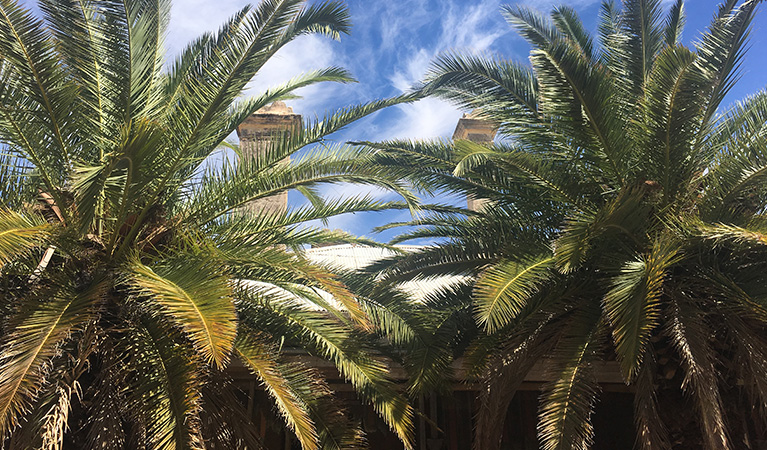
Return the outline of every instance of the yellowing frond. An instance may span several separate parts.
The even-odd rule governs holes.
[[[278,409],[290,428],[296,435],[300,441],[304,450],[314,450],[318,448],[318,435],[314,424],[307,411],[307,407],[290,387],[289,382],[281,373],[279,364],[276,359],[277,351],[258,341],[258,336],[248,336],[241,333],[235,344],[235,351],[243,362],[262,382],[265,389],[275,401]]]
[[[232,290],[227,277],[219,273],[211,265],[192,260],[177,261],[172,264],[158,266],[153,268],[136,261],[131,262],[128,268],[129,281],[135,291],[160,305],[162,313],[167,315],[188,334],[197,349],[210,361],[222,368],[226,363],[236,336],[237,320],[232,295]]]
[[[530,297],[535,294],[551,273],[554,261],[553,257],[542,257],[524,263],[509,261],[497,265],[489,269],[478,279],[474,293],[475,303],[475,316],[478,323],[491,333],[511,323],[514,319],[525,307]]]
[[[0,269],[15,258],[40,245],[48,235],[48,227],[42,220],[33,216],[26,216],[10,210],[0,210]]]

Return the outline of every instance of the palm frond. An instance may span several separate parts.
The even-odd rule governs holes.
[[[544,387],[539,412],[538,434],[541,441],[541,448],[547,450],[570,449],[587,450],[593,442],[594,430],[590,420],[599,388],[592,363],[597,359],[600,338],[599,325],[595,322],[594,311],[580,311],[575,316],[568,332],[559,342],[555,351],[557,357],[553,371],[555,380]]]
[[[764,124],[767,120],[767,93],[763,90],[732,106],[722,117],[708,140],[710,148],[709,152],[713,153],[717,163],[703,179],[707,187],[702,203],[703,214],[707,219],[717,221],[735,217],[745,211],[761,209],[763,196],[758,194],[760,184],[767,173],[767,128]]]
[[[635,379],[637,389],[634,399],[634,407],[635,421],[637,425],[637,445],[643,450],[671,450],[671,445],[666,426],[660,416],[657,392],[655,384],[655,370],[657,366],[652,352],[648,351],[642,359],[643,363]]]
[[[543,256],[517,261],[504,261],[495,265],[482,274],[477,280],[474,294],[475,306],[475,316],[478,324],[485,329],[488,333],[492,333],[510,324],[525,307],[530,297],[534,295],[551,279],[554,265],[554,258],[548,254]]]
[[[153,302],[160,307],[160,312],[179,326],[187,333],[197,349],[203,354],[206,359],[220,367],[224,366],[228,360],[236,336],[237,326],[237,318],[233,302],[233,293],[227,277],[222,274],[209,263],[205,263],[195,259],[179,257],[165,264],[148,266],[136,260],[132,261],[127,269],[127,280],[137,296],[146,296],[150,306]]]
[[[11,210],[0,210],[0,270],[6,264],[10,263],[16,258],[43,244],[50,233],[50,227],[40,217],[33,215],[24,215]]]
[[[189,447],[193,448],[201,444],[199,440],[200,387],[201,383],[196,368],[199,363],[188,347],[180,343],[180,334],[171,328],[160,317],[141,316],[121,344],[127,364],[134,374],[134,378],[129,381],[130,390],[126,393],[127,413],[146,428],[146,435],[141,437],[147,448],[162,450]]]
[[[275,401],[282,417],[287,423],[289,427],[296,435],[301,443],[303,449],[308,450],[317,449],[318,434],[315,426],[307,411],[307,407],[293,391],[283,372],[284,368],[274,359],[275,349],[264,346],[258,336],[248,332],[239,334],[234,347],[236,353],[243,362],[261,381],[265,389]]]
[[[5,73],[12,73],[15,82],[13,87],[24,92],[42,115],[42,122],[37,122],[49,133],[51,151],[58,154],[59,161],[65,162],[73,144],[67,140],[71,138],[67,116],[71,100],[75,100],[76,86],[66,79],[66,73],[59,61],[58,55],[54,50],[54,42],[40,20],[35,18],[31,12],[20,7],[16,1],[4,0],[0,5],[0,21],[3,25],[0,35],[0,52],[3,56]],[[22,79],[32,83],[25,86],[21,85]]]
[[[711,333],[708,327],[704,322],[703,313],[688,300],[680,296],[679,298],[672,298],[667,311],[668,334],[678,353],[686,369],[683,388],[693,393],[701,419],[702,432],[707,448],[712,449],[718,448],[725,449],[731,448],[729,438],[727,434],[722,401],[717,383],[717,372],[715,368],[715,359],[709,340]]]
[[[541,109],[545,114],[562,118],[559,125],[566,126],[563,130],[568,135],[568,139],[576,140],[576,145],[589,152],[584,157],[604,161],[612,178],[622,185],[626,174],[625,159],[624,155],[631,147],[631,142],[626,142],[615,98],[617,89],[607,69],[599,66],[592,66],[585,56],[566,42],[556,42],[543,49],[531,52],[531,60],[538,77],[540,96],[546,99]]]
[[[661,4],[660,0],[629,0],[624,3],[623,23],[625,32],[629,37],[626,48],[627,56],[626,67],[631,85],[635,94],[641,92],[652,70],[655,57],[663,46],[664,33]]]
[[[398,394],[388,377],[387,366],[361,350],[360,346],[364,341],[357,333],[350,330],[324,314],[308,309],[304,305],[296,304],[295,298],[288,296],[281,299],[279,295],[259,296],[256,292],[240,290],[236,296],[241,300],[238,310],[241,319],[256,329],[267,330],[274,335],[291,336],[305,345],[315,349],[321,355],[333,361],[342,376],[352,384],[362,399],[372,404],[375,410],[409,449],[412,436],[413,412],[407,401]]]
[[[585,30],[584,26],[577,13],[572,7],[564,6],[560,6],[553,9],[551,14],[552,19],[560,33],[573,41],[589,59],[593,59],[594,46],[593,41],[589,33]]]
[[[681,260],[680,250],[677,244],[667,239],[659,239],[654,244],[652,250],[647,257],[625,263],[620,274],[613,278],[613,285],[604,298],[605,312],[610,321],[616,350],[625,381],[631,382],[639,371],[644,357],[649,349],[651,334],[660,326],[661,316],[660,298],[663,293],[664,281],[673,265]]]
[[[760,0],[749,0],[733,10],[735,2],[730,2],[723,4],[718,16],[714,18],[708,30],[695,45],[699,58],[699,66],[702,73],[708,79],[709,83],[706,87],[709,100],[703,115],[704,124],[713,117],[721,102],[738,77],[738,69],[744,53],[752,21]],[[701,134],[709,130],[703,128]]]
[[[686,20],[686,14],[683,0],[676,0],[672,6],[668,14],[665,25],[665,30],[664,34],[665,40],[665,45],[668,47],[676,46],[680,41]]]
[[[335,40],[339,40],[342,34],[349,34],[351,29],[351,24],[349,10],[345,3],[333,0],[304,6],[285,29],[284,35],[291,38],[300,34],[315,33],[327,36]]]
[[[614,72],[620,72],[621,56],[625,51],[625,45],[628,38],[623,31],[622,16],[615,0],[602,0],[600,8],[598,26],[599,42],[601,49],[599,57],[602,62]]]
[[[562,35],[552,23],[546,18],[535,10],[522,6],[512,6],[508,5],[502,7],[501,12],[507,22],[517,29],[518,33],[523,37],[535,48],[546,48],[553,42],[558,40]]]
[[[96,281],[90,286],[77,292],[65,286],[61,289],[46,293],[48,297],[42,304],[28,305],[12,320],[16,325],[11,333],[3,339],[3,348],[0,369],[0,433],[5,439],[28,410],[29,404],[46,382],[46,375],[49,369],[47,364],[51,358],[55,356],[61,343],[83,328],[89,321],[93,320],[103,294],[108,287],[104,281]]]
[[[514,131],[522,131],[526,126],[534,131],[538,110],[537,87],[535,79],[530,69],[522,65],[500,59],[457,53],[447,53],[439,56],[432,63],[422,88],[427,92],[434,93],[449,99],[461,107],[473,110],[480,115],[496,122],[506,123],[510,117],[515,117]],[[500,121],[501,115],[506,120]],[[503,129],[503,132],[511,131]]]
[[[348,183],[379,186],[390,190],[398,194],[414,208],[418,201],[404,182],[385,172],[372,161],[372,155],[362,148],[335,145],[313,150],[288,164],[268,168],[260,167],[260,163],[241,161],[238,166],[231,164],[218,171],[206,174],[186,206],[184,213],[185,217],[194,217],[197,223],[203,224],[213,220],[251,201],[271,196],[301,187],[311,188],[324,184]]]
[[[704,101],[699,92],[699,81],[694,73],[695,54],[683,47],[668,47],[655,58],[654,67],[646,81],[645,94],[647,103],[646,112],[646,160],[639,163],[646,166],[647,177],[661,184],[663,189],[664,201],[668,203],[686,187],[685,183],[696,173],[702,170],[694,143],[697,129],[690,127],[683,129],[680,124],[693,123],[699,120]]]

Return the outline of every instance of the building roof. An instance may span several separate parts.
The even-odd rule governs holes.
[[[313,248],[305,250],[306,256],[312,261],[346,269],[360,270],[381,259],[395,255],[395,252],[389,249],[355,244],[342,244],[330,246]],[[461,282],[467,278],[463,276],[433,276],[403,283],[399,286],[417,301],[423,301],[428,294],[440,288]],[[424,246],[412,245],[396,245],[397,249],[407,252],[413,252],[424,248]]]
[[[330,246],[316,247],[305,250],[305,255],[311,260],[315,262],[337,266],[347,269],[360,270],[381,259],[396,255],[391,249],[354,244],[340,244]],[[422,246],[408,245],[400,245],[395,247],[406,252],[416,251],[424,247]]]

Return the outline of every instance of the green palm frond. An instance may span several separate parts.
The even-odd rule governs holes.
[[[322,141],[325,137],[342,129],[355,121],[367,116],[384,108],[400,104],[413,102],[425,97],[422,92],[415,91],[411,93],[407,93],[394,97],[376,100],[368,103],[360,104],[346,107],[324,117],[308,123],[306,128],[301,135],[297,136],[298,141],[303,146]]]
[[[542,158],[511,146],[497,144],[490,148],[468,141],[461,140],[455,143],[457,157],[461,158],[455,166],[454,172],[457,177],[465,177],[470,172],[477,169],[477,167],[492,161],[502,169],[519,173],[524,177],[548,191],[549,195],[555,199],[567,201],[573,206],[583,208],[588,207],[588,199],[582,195],[585,183],[576,179],[566,172],[566,168],[561,165],[555,165]]]
[[[767,119],[767,93],[762,90],[733,106],[721,119],[709,139],[710,151],[716,155],[716,164],[704,178],[707,186],[702,206],[706,218],[712,220],[724,220],[739,212],[760,209],[764,197],[760,194],[760,185],[767,172],[767,128],[764,123]]]
[[[261,380],[262,384],[271,397],[275,399],[278,410],[291,429],[296,435],[301,443],[304,450],[318,449],[317,444],[318,437],[316,428],[307,411],[307,407],[291,388],[283,372],[284,368],[274,358],[275,353],[274,349],[266,348],[257,335],[253,336],[241,333],[236,342],[234,348],[237,355],[250,370]]]
[[[738,77],[738,68],[745,51],[751,23],[760,0],[748,0],[738,7],[734,9],[736,2],[727,2],[723,4],[718,16],[714,18],[708,30],[695,45],[697,52],[700,57],[699,68],[708,81],[704,87],[710,99],[703,116],[705,122],[714,116],[719,105]],[[704,128],[701,133],[710,131]]]
[[[751,229],[738,226],[725,224],[707,225],[702,224],[698,226],[700,236],[705,239],[710,240],[717,244],[733,243],[742,245],[748,247],[755,245],[761,246],[767,244],[767,230],[761,229]]]
[[[538,109],[537,88],[536,82],[530,69],[522,65],[499,59],[455,53],[446,53],[438,57],[432,64],[423,88],[426,92],[436,92],[454,102],[462,108],[476,110],[479,114],[492,119],[495,114],[501,111],[506,115],[514,115],[519,122],[514,130],[522,130],[536,123]]]
[[[634,378],[641,367],[642,359],[648,350],[650,337],[660,324],[661,318],[660,298],[663,293],[663,284],[673,265],[681,260],[679,245],[667,239],[658,239],[648,256],[639,260],[629,261],[623,265],[621,273],[613,278],[613,285],[604,297],[604,308],[611,325],[614,341],[624,378],[628,383]]]
[[[588,211],[572,213],[564,220],[563,231],[555,242],[554,247],[554,254],[558,268],[565,273],[575,270],[605,247],[599,245],[609,236],[618,236],[622,238],[610,251],[637,252],[645,246],[645,237],[637,226],[644,223],[649,212],[648,206],[644,203],[647,190],[643,187],[636,189],[628,189],[623,192],[615,199],[597,211]]]
[[[28,161],[9,151],[4,151],[0,146],[0,207],[10,209],[18,209],[23,208],[25,203],[30,201],[34,196],[34,187],[30,181],[32,181],[32,174],[31,167]]]
[[[23,215],[10,210],[0,210],[0,270],[6,264],[27,253],[31,250],[43,244],[50,234],[51,228],[40,217],[33,215]]]
[[[455,362],[458,349],[466,338],[476,335],[476,326],[471,316],[470,296],[472,287],[471,280],[460,283],[453,283],[429,292],[423,300],[421,305],[414,305],[409,311],[410,322],[417,320],[415,339],[406,347],[407,353],[404,358],[404,365],[409,374],[408,391],[411,397],[431,392],[446,392],[452,382],[456,379],[453,364]]]
[[[400,202],[380,201],[369,195],[334,199],[322,199],[322,204],[314,204],[289,210],[285,212],[250,214],[245,211],[238,214],[227,215],[214,222],[208,224],[207,228],[223,243],[231,243],[235,242],[256,244],[265,239],[276,239],[272,243],[279,242],[279,234],[301,233],[294,227],[302,225],[310,221],[330,218],[341,214],[371,211],[381,211],[393,209],[402,209],[408,206]]]
[[[557,42],[544,49],[531,52],[531,61],[538,76],[540,95],[549,101],[542,102],[542,111],[548,115],[561,117],[569,139],[574,139],[584,150],[590,152],[584,157],[603,160],[607,163],[608,173],[621,185],[626,173],[624,154],[630,149],[630,142],[626,142],[614,98],[617,90],[607,70],[599,66],[593,67],[584,55],[565,42]]]
[[[373,358],[359,348],[362,341],[360,335],[325,315],[309,309],[297,302],[295,298],[290,296],[280,299],[278,295],[260,296],[255,292],[241,290],[236,294],[241,301],[238,310],[241,319],[256,329],[266,330],[275,335],[290,336],[315,349],[321,355],[333,361],[342,376],[352,384],[363,400],[369,402],[389,426],[405,444],[408,449],[413,425],[413,411],[405,399],[398,394],[388,377],[388,370],[386,364]]]
[[[554,265],[554,258],[548,255],[516,261],[505,261],[490,268],[477,279],[474,296],[475,300],[475,316],[478,324],[484,328],[488,333],[492,333],[510,324],[525,307],[531,296],[535,295],[551,278]]]
[[[206,359],[220,367],[224,366],[228,360],[237,332],[237,318],[233,302],[233,293],[227,277],[222,274],[209,263],[205,263],[193,258],[184,259],[180,256],[174,261],[160,265],[148,266],[138,261],[133,261],[127,269],[127,281],[138,296],[146,296],[149,304],[156,303],[160,308],[160,313],[166,315],[186,332],[196,347]]]
[[[686,188],[685,184],[695,174],[701,171],[699,155],[689,153],[697,148],[694,144],[697,129],[684,130],[681,124],[694,123],[700,118],[703,99],[697,90],[699,81],[692,73],[697,56],[685,47],[669,47],[661,52],[656,58],[645,89],[648,104],[646,108],[646,137],[647,176],[661,185],[666,202],[670,202],[678,193]]]
[[[625,52],[624,48],[628,38],[623,32],[622,15],[617,5],[615,0],[602,0],[600,9],[598,25],[598,31],[600,48],[600,61],[613,71],[618,72],[622,71],[621,64],[621,57]]]
[[[551,43],[560,39],[562,35],[552,23],[541,14],[534,10],[523,6],[503,6],[501,11],[506,21],[516,28],[519,34],[523,37],[534,47],[541,48],[545,48]]]
[[[170,0],[137,0],[130,2],[114,2],[117,6],[116,11],[119,16],[119,20],[124,20],[127,25],[127,40],[123,43],[129,63],[130,75],[127,79],[126,92],[130,95],[126,113],[128,117],[146,117],[151,118],[158,117],[162,112],[163,96],[161,71],[164,60],[164,38],[170,11]]]
[[[420,279],[435,275],[476,275],[490,264],[497,261],[500,256],[498,252],[499,249],[484,242],[467,241],[466,243],[448,243],[440,245],[428,246],[403,256],[395,265],[385,259],[371,265],[365,269],[371,272],[384,269],[382,282],[387,283],[401,282],[410,279]]]
[[[668,47],[675,47],[681,40],[682,32],[684,28],[686,20],[686,13],[683,0],[676,0],[669,11],[665,24],[665,30],[664,34],[665,44]]]
[[[238,165],[230,164],[217,171],[211,171],[205,175],[200,185],[193,194],[185,208],[185,217],[195,217],[197,222],[203,224],[213,220],[249,202],[301,187],[312,187],[322,184],[332,184],[349,183],[381,186],[395,192],[412,205],[417,205],[417,199],[410,191],[404,182],[382,172],[379,167],[370,161],[370,155],[362,149],[345,146],[336,145],[323,149],[317,149],[309,152],[289,165],[284,164],[266,169],[256,163],[242,162]]]
[[[10,74],[10,81],[15,83],[11,88],[19,89],[29,97],[28,105],[32,105],[41,115],[41,119],[36,124],[44,126],[51,140],[52,149],[59,162],[65,162],[71,150],[72,143],[67,141],[73,136],[68,128],[71,124],[67,117],[70,104],[66,103],[75,100],[76,87],[71,81],[66,79],[66,73],[59,63],[58,55],[53,50],[54,42],[45,31],[42,22],[12,0],[5,0],[0,5],[0,21],[3,25],[0,35],[2,42],[0,49],[5,67],[4,74]],[[25,86],[21,85],[22,80],[32,83]]]
[[[560,6],[552,9],[552,19],[560,33],[575,42],[580,49],[589,59],[593,59],[594,46],[593,41],[589,33],[586,31],[582,22],[573,8],[565,6]]]
[[[351,26],[349,10],[342,1],[324,1],[320,3],[308,5],[304,5],[301,10],[286,28],[285,35],[290,36],[307,33],[314,33],[324,35],[336,40],[340,39],[341,34],[349,34],[351,30]]]
[[[628,37],[626,48],[626,68],[628,77],[634,93],[641,92],[653,68],[655,57],[661,49],[664,43],[664,29],[662,25],[662,15],[661,2],[657,0],[631,0],[624,3],[625,9],[623,16],[624,31]]]

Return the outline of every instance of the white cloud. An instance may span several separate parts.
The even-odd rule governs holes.
[[[475,53],[486,52],[497,39],[508,32],[508,27],[495,21],[499,7],[498,0],[484,0],[478,3],[471,4],[445,3],[440,15],[440,37],[430,47],[416,46],[409,52],[409,56],[398,65],[403,68],[394,72],[389,78],[393,87],[400,91],[405,91],[423,79],[431,62],[439,54],[452,48]],[[387,138],[398,138],[417,139],[443,137],[449,137],[461,115],[457,108],[442,100],[431,98],[414,103],[399,106],[400,115],[386,131]]]
[[[379,139],[428,139],[440,137],[450,137],[461,115],[459,110],[445,101],[435,98],[427,98],[411,104],[401,105],[397,107],[400,111],[399,117],[390,124]]]
[[[273,56],[264,66],[251,83],[246,95],[253,95],[261,92],[270,87],[281,84],[296,76],[311,70],[340,65],[340,58],[333,49],[334,42],[325,37],[314,35],[303,36],[288,44]],[[300,89],[295,93],[303,98],[288,101],[298,113],[307,114],[324,110],[328,99],[335,95],[336,86],[327,83],[323,83]]]
[[[206,32],[216,31],[224,22],[238,11],[249,4],[249,0],[220,0],[213,2],[206,0],[185,0],[181,1],[175,0],[172,5],[171,18],[166,43],[171,57],[180,53],[188,43]]]
[[[404,70],[397,71],[390,77],[390,81],[396,89],[403,92],[411,88],[417,82],[423,78],[434,56],[434,52],[422,48],[411,55],[404,65]]]
[[[547,12],[553,7],[561,5],[566,5],[578,8],[584,8],[598,3],[602,0],[526,0],[522,0],[513,3],[516,3],[534,7],[536,9],[542,12]]]
[[[468,6],[464,4],[460,7],[451,3],[443,21],[442,28],[443,32],[440,41],[442,46],[446,48],[455,48],[468,49],[475,52],[484,52],[501,36],[507,32],[508,28],[492,27],[487,27],[499,13],[499,6],[497,0],[486,0],[477,4]]]

